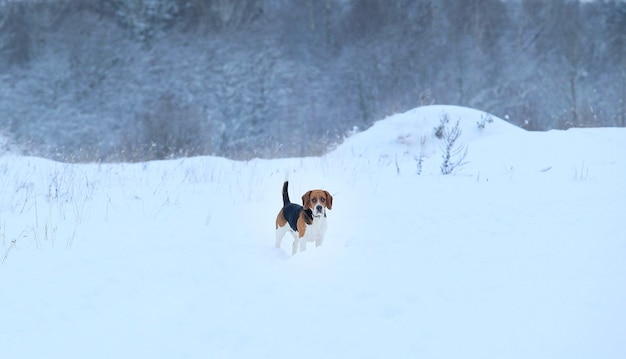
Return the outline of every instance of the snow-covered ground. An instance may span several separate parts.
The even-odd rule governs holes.
[[[2,358],[537,358],[626,358],[626,128],[575,129],[540,133],[526,132],[496,118],[482,130],[476,125],[485,115],[477,110],[432,105],[387,118],[366,131],[354,135],[324,157],[242,161],[207,157],[134,164],[63,164],[35,158],[6,155],[0,158],[0,354]],[[282,204],[280,190],[288,171],[292,201],[311,188],[325,188],[335,196],[324,246],[290,256],[290,239],[286,236],[281,249],[274,248],[274,217]],[[433,135],[443,113],[450,117],[450,127],[459,119],[468,163],[450,175],[441,175],[442,142]]]

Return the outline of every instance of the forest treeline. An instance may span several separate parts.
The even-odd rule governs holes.
[[[574,127],[626,125],[626,1],[516,0],[121,0],[0,0],[0,128],[5,146],[12,145],[24,153],[66,161],[135,161],[207,154],[236,158],[301,156],[321,154],[355,128],[362,130],[388,115],[427,104],[455,104],[485,110],[531,131]]]

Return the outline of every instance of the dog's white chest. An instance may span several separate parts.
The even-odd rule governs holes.
[[[320,242],[324,235],[327,227],[326,219],[323,215],[319,217],[314,217],[314,218],[311,224],[307,225],[305,234],[304,238],[309,242],[313,241]]]

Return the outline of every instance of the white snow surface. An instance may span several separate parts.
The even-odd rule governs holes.
[[[132,164],[64,164],[36,158],[5,154],[0,159],[0,354],[2,358],[541,358],[626,358],[626,128],[571,129],[566,131],[526,132],[495,117],[483,130],[476,126],[484,112],[451,106],[427,106],[390,117],[353,136],[324,157],[239,161],[210,157]],[[290,197],[296,203],[308,189],[324,188],[335,196],[324,245],[290,256],[291,236],[286,236],[280,249],[274,247],[275,216],[282,205],[281,186],[287,172],[290,180]],[[442,144],[433,132],[444,112],[464,130],[460,140],[468,148],[467,164],[450,175],[441,175]],[[416,173],[421,152],[423,172]]]

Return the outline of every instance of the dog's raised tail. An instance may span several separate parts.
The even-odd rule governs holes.
[[[286,180],[283,185],[282,194],[283,202],[283,206],[287,206],[286,205],[291,203],[290,200],[288,193],[288,181]]]

